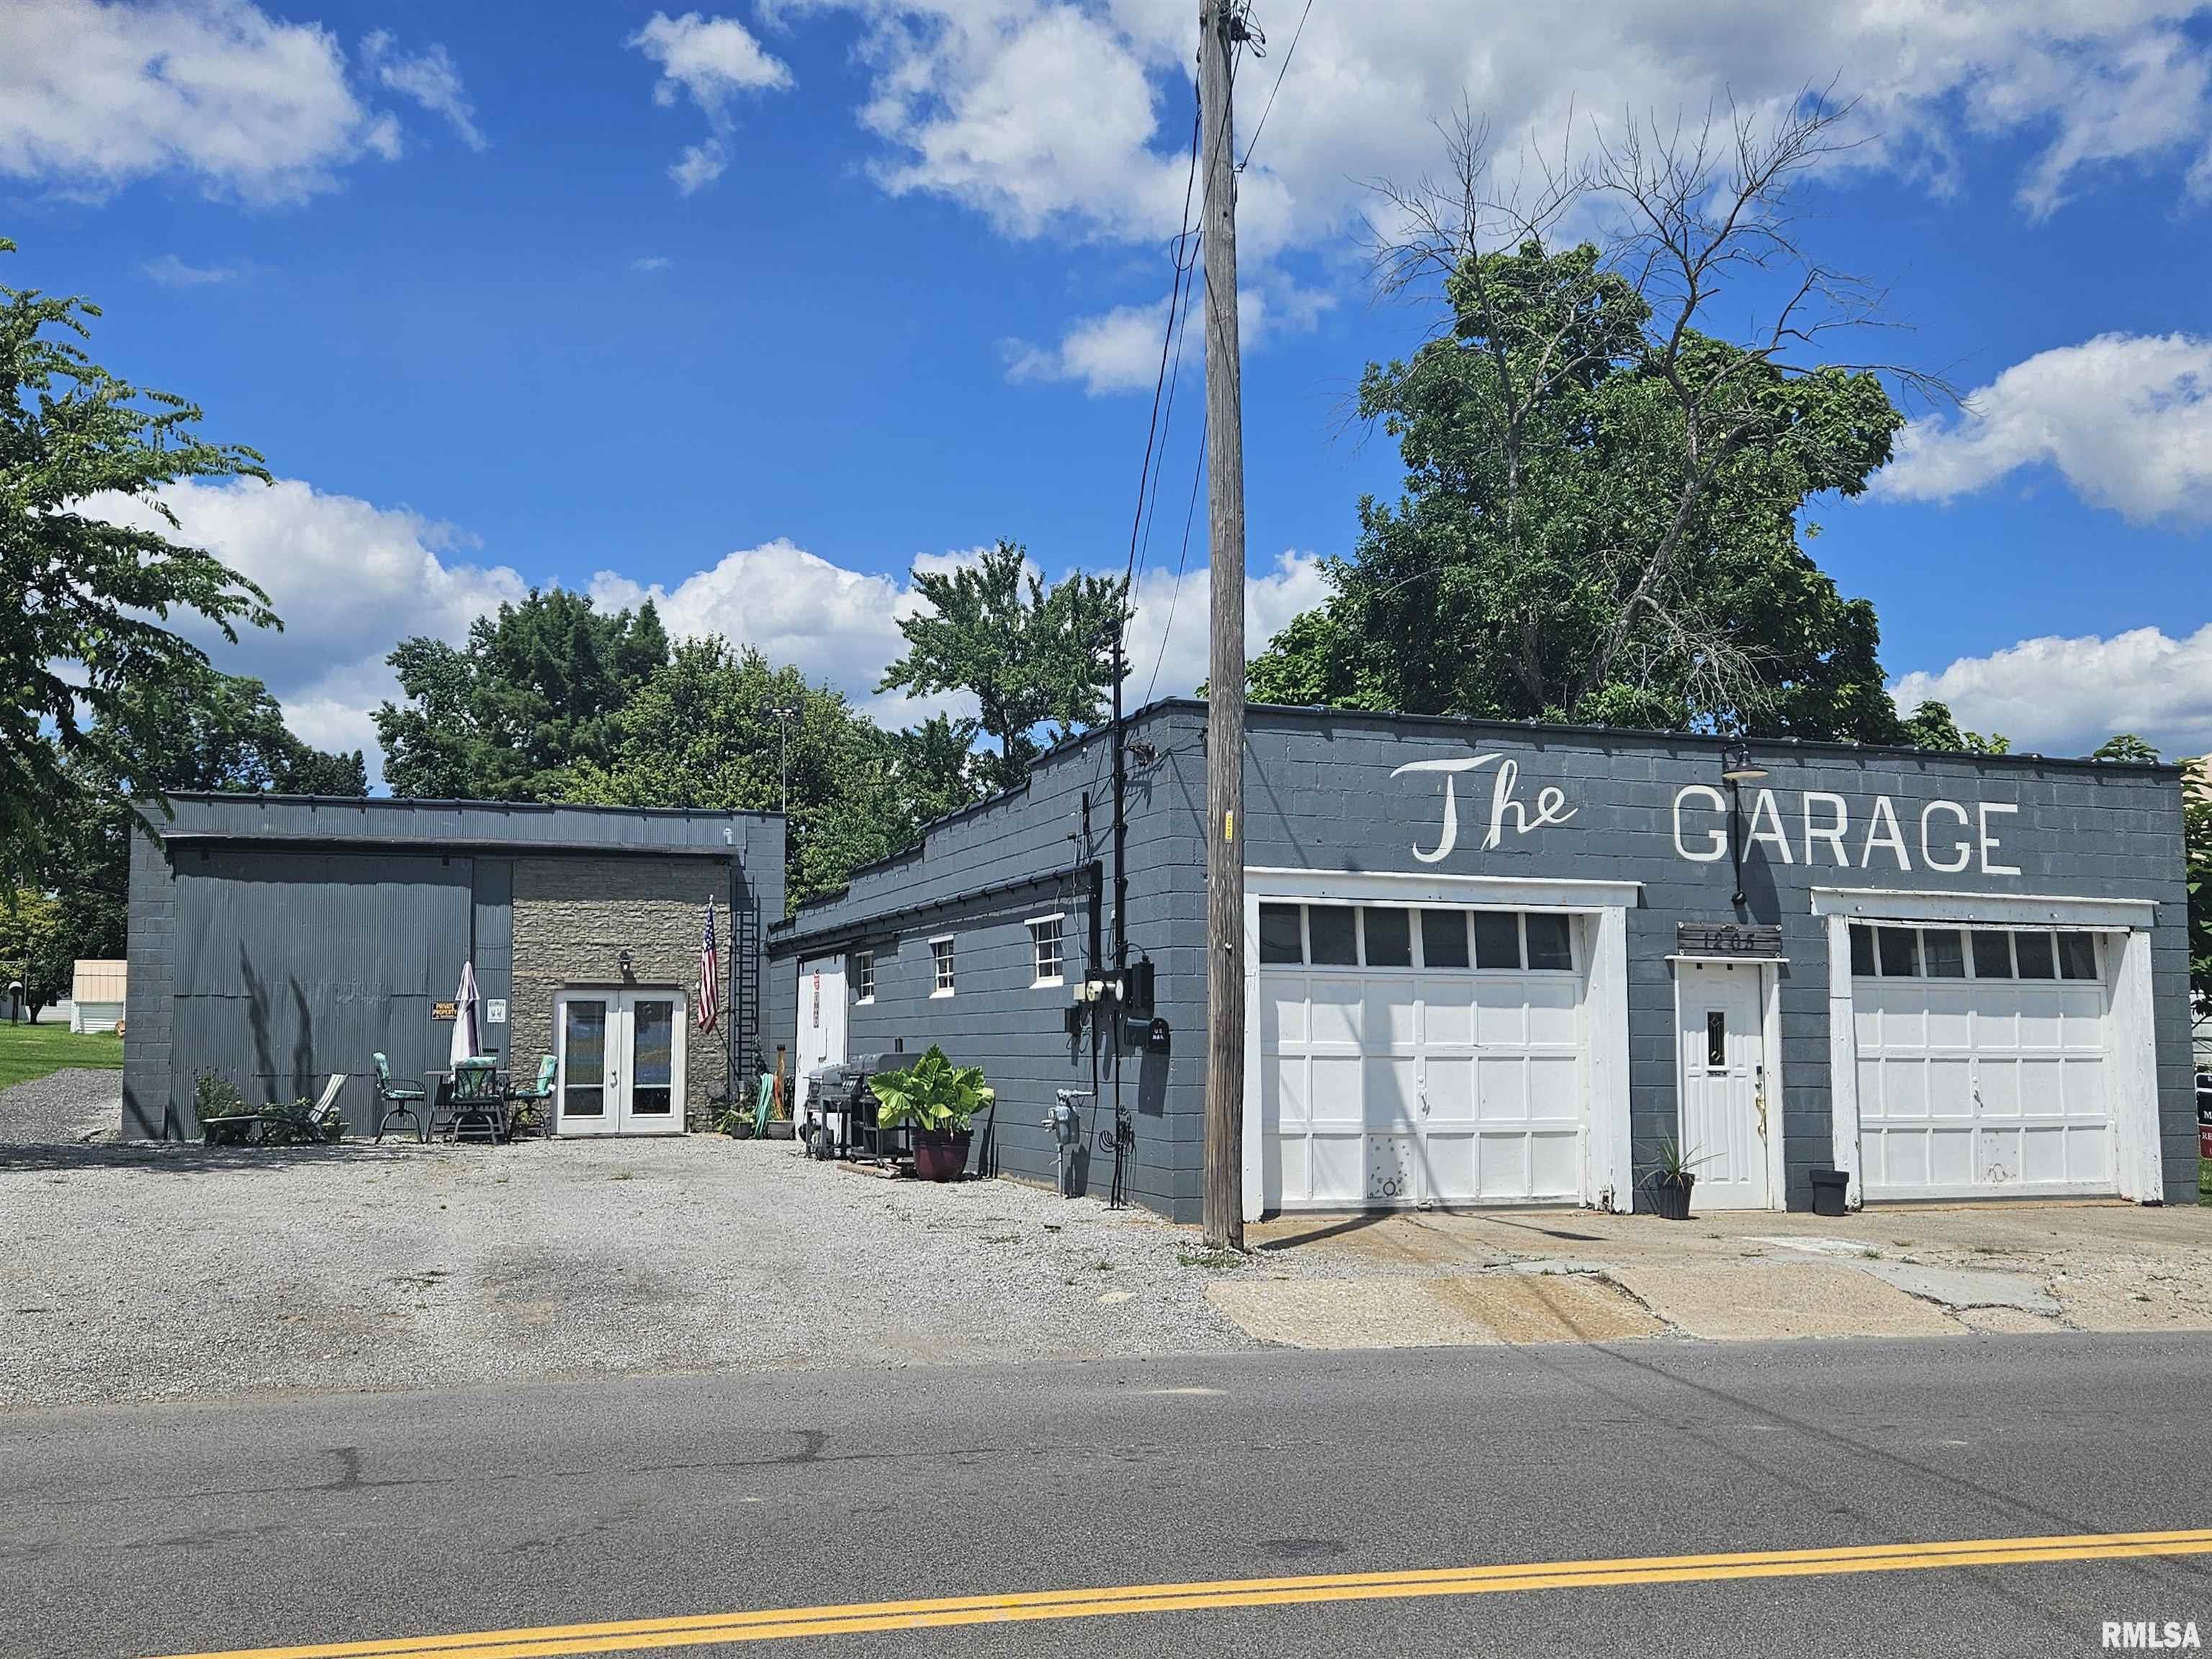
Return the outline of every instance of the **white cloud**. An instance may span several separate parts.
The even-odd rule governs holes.
[[[1018,339],[1004,343],[1009,380],[1079,381],[1089,396],[1152,389],[1162,368],[1162,333],[1169,303],[1165,297],[1153,304],[1120,307],[1071,322],[1055,347],[1042,347]],[[1310,331],[1335,296],[1271,276],[1239,289],[1238,308],[1240,349],[1249,352],[1282,330]],[[1204,350],[1201,279],[1188,303],[1182,350],[1184,365],[1202,370]]]
[[[367,156],[397,157],[402,143],[397,119],[367,105],[349,82],[343,53],[329,31],[318,25],[280,21],[246,0],[166,0],[166,3],[124,3],[119,0],[12,0],[0,10],[0,173],[50,182],[62,190],[97,197],[148,175],[176,170],[197,176],[209,191],[261,204],[295,201],[335,185],[337,169]]]
[[[2103,167],[2187,162],[2212,137],[2211,42],[2203,39],[2202,0],[1595,0],[1575,9],[1571,43],[1564,46],[1557,9],[1505,3],[1438,4],[1433,0],[1366,0],[1313,8],[1257,156],[1240,185],[1240,245],[1254,261],[1331,240],[1369,204],[1358,181],[1433,171],[1442,157],[1432,123],[1466,96],[1510,157],[1530,135],[1555,145],[1574,112],[1582,132],[1617,125],[1623,112],[1700,111],[1710,102],[1771,110],[1834,80],[1839,97],[1857,100],[1861,144],[1844,164],[1899,170],[1941,190],[1957,186],[1961,137],[2007,139],[2030,152],[2014,189],[2027,212],[2051,212]],[[1183,203],[1196,9],[1178,0],[1099,0],[1079,8],[1054,0],[766,0],[771,21],[835,10],[859,16],[872,88],[860,117],[886,144],[877,173],[888,189],[938,193],[975,208],[1010,236],[1067,234],[1141,242],[1174,234]],[[1269,58],[1245,61],[1237,102],[1247,136],[1285,53],[1296,8],[1283,7]]]
[[[173,252],[159,256],[142,267],[144,275],[158,284],[167,287],[190,287],[218,284],[234,280],[239,273],[234,268],[191,265]]]
[[[1139,579],[1127,647],[1133,672],[1128,696],[1133,703],[1154,696],[1188,695],[1208,678],[1210,634],[1210,567],[1201,563],[1177,578],[1172,569],[1148,568]],[[1245,629],[1247,657],[1257,656],[1296,616],[1323,602],[1328,591],[1318,556],[1288,550],[1259,574],[1247,570]]]
[[[674,585],[644,584],[611,570],[594,574],[586,590],[602,609],[633,608],[649,598],[672,635],[682,638],[715,634],[759,649],[774,663],[795,665],[810,680],[829,683],[868,714],[890,725],[909,724],[939,712],[973,713],[973,700],[961,696],[914,699],[876,691],[884,671],[906,647],[897,623],[922,603],[908,583],[890,575],[845,569],[781,538],[753,548],[736,550]],[[913,563],[926,570],[945,569],[978,556],[972,551],[921,556]]]
[[[379,756],[370,714],[398,689],[384,659],[402,637],[423,634],[459,643],[474,617],[523,596],[528,584],[511,568],[481,568],[453,556],[466,542],[454,529],[405,509],[380,507],[357,498],[321,492],[298,480],[281,480],[272,487],[241,479],[222,483],[181,483],[158,492],[181,526],[172,532],[148,508],[124,496],[94,496],[83,505],[88,513],[157,530],[211,552],[268,591],[284,630],[243,630],[234,647],[203,623],[181,624],[224,672],[256,676],[270,684],[301,735],[325,746],[365,748],[374,776]]]
[[[635,271],[646,274],[656,273],[670,267],[672,261],[665,256],[649,255],[638,257],[630,262],[630,269]]]
[[[686,197],[717,179],[726,169],[729,158],[730,101],[739,94],[787,89],[793,81],[787,64],[768,53],[739,21],[690,12],[675,19],[658,11],[626,43],[660,65],[663,73],[654,89],[655,103],[666,108],[686,94],[708,118],[711,135],[705,141],[688,146],[668,172]]]
[[[434,44],[413,56],[399,52],[390,33],[380,30],[367,36],[361,44],[363,65],[383,86],[410,98],[428,112],[444,117],[471,150],[483,152],[489,143],[475,125],[473,106],[467,98],[459,73],[443,45]]]
[[[1965,414],[1915,422],[1901,434],[1895,459],[1874,479],[1875,494],[1892,499],[1947,501],[1990,485],[2024,468],[2054,467],[2084,500],[2136,520],[2212,521],[2212,338],[2184,335],[2149,337],[2112,334],[2039,354],[2008,369],[1971,397]]]
[[[2212,752],[2212,624],[2175,640],[2157,628],[2136,629],[2112,636],[2046,637],[2028,640],[1984,657],[1963,658],[1939,672],[1906,675],[1893,692],[1899,708],[1908,712],[1931,697],[1948,704],[1962,727],[2008,736],[2016,750],[2056,754],[2085,754],[2117,732],[2131,732],[2153,742],[2169,757]]]

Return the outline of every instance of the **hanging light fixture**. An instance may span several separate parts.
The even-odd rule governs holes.
[[[1747,744],[1740,739],[1733,739],[1725,744],[1723,751],[1722,775],[1724,781],[1733,786],[1765,780],[1770,774],[1753,759]]]

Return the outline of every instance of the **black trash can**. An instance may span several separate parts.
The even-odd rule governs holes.
[[[1841,1217],[1847,1214],[1847,1196],[1849,1176],[1845,1172],[1831,1169],[1816,1169],[1810,1171],[1814,1213],[1826,1217]]]

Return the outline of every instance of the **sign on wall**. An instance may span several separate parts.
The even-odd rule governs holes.
[[[1676,790],[1671,805],[1671,844],[1678,859],[1706,864],[1729,859],[1732,826],[1741,834],[1746,855],[1759,848],[1777,865],[1951,875],[1973,869],[1986,876],[2019,876],[2021,868],[2007,860],[2002,834],[2021,809],[2015,802],[1937,799],[1899,811],[1890,795],[1875,794],[1856,820],[1846,796],[1825,790],[1782,791],[1764,787],[1734,796],[1715,785],[1697,783]],[[1577,817],[1581,810],[1559,785],[1546,785],[1528,794],[1521,788],[1519,763],[1496,751],[1405,763],[1390,775],[1442,775],[1442,820],[1433,848],[1413,842],[1411,854],[1421,864],[1438,864],[1455,851],[1461,830],[1456,783],[1460,775],[1493,767],[1480,846],[1483,851],[1556,830]]]
[[[431,1006],[431,1018],[436,1021],[453,1021],[459,1018],[459,1007],[456,1002],[449,1000],[434,1002]]]
[[[507,1002],[506,999],[495,998],[487,1000],[485,1018],[487,1024],[504,1024],[507,1023]]]
[[[1677,953],[1688,956],[1773,958],[1782,955],[1782,929],[1778,926],[1682,922],[1677,924]]]

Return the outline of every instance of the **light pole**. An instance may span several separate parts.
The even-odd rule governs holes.
[[[1740,740],[1731,740],[1723,746],[1722,775],[1730,792],[1730,845],[1735,880],[1734,905],[1740,908],[1746,904],[1742,871],[1742,848],[1741,788],[1744,783],[1759,781],[1767,777],[1769,773],[1753,758],[1747,744]]]
[[[790,721],[798,716],[801,710],[793,706],[778,706],[770,710],[779,725],[781,741],[780,775],[781,786],[780,811],[787,820],[788,813],[788,736]]]

